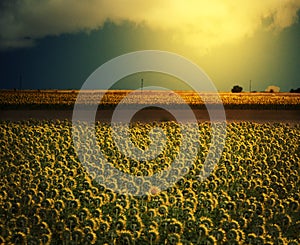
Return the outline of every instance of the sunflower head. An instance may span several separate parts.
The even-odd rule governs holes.
[[[159,188],[156,186],[151,186],[149,189],[149,194],[154,196],[159,194],[160,192],[160,188]]]
[[[133,243],[133,234],[131,232],[127,231],[121,231],[119,234],[118,238],[117,239],[117,244],[120,244],[129,245]]]

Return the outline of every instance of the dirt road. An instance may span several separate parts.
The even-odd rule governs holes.
[[[226,119],[228,122],[235,121],[250,121],[263,123],[266,122],[273,122],[300,123],[300,110],[226,110]],[[14,121],[30,119],[31,118],[40,120],[47,119],[61,119],[59,120],[67,119],[71,120],[73,111],[71,110],[0,110],[0,120],[9,120]],[[174,117],[169,113],[163,110],[157,109],[146,109],[136,113],[132,118],[131,121],[140,121],[144,122],[157,121],[163,121],[174,120]],[[114,110],[99,110],[96,115],[96,121],[110,122]],[[206,110],[194,110],[195,117],[199,122],[211,120]],[[177,110],[187,122],[192,120],[184,110]],[[121,113],[121,120],[125,120],[126,114],[133,112],[130,110],[123,110]]]

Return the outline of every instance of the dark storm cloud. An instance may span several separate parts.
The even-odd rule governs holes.
[[[108,20],[118,24],[124,21],[130,21],[137,24],[142,24],[156,30],[169,30],[174,32],[174,40],[192,47],[205,50],[214,46],[239,40],[247,36],[251,36],[259,27],[263,26],[263,19],[272,19],[267,28],[278,31],[290,26],[297,21],[297,12],[300,7],[300,0],[255,0],[251,1],[221,0],[208,1],[204,0],[191,0],[187,2],[182,0],[154,0],[150,1],[132,0],[127,1],[119,0],[44,0],[1,0],[0,5],[1,10],[0,21],[0,47],[3,49],[32,46],[37,39],[49,36],[93,30],[101,27]]]

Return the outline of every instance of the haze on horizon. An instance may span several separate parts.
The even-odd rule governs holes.
[[[262,91],[269,85],[279,86],[283,92],[300,86],[300,27],[299,18],[300,0],[274,0],[238,2],[233,0],[215,0],[211,1],[197,0],[186,1],[180,0],[156,0],[148,1],[132,0],[128,1],[114,0],[110,1],[98,0],[85,1],[65,0],[23,0],[2,0],[0,4],[0,88],[19,88],[21,79],[23,88],[42,89],[52,88],[57,89],[79,89],[88,76],[99,66],[109,60],[125,53],[141,50],[150,49],[170,51],[186,57],[198,65],[209,75],[219,91],[230,91],[233,85],[240,84],[247,92],[250,80],[252,80],[252,90]],[[118,83],[119,88],[129,89],[136,85],[139,81],[125,79]],[[174,84],[174,88],[183,88],[178,84]],[[165,84],[175,82],[166,80]]]

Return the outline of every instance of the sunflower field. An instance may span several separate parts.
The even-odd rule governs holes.
[[[149,192],[141,196],[128,195],[116,193],[97,182],[92,174],[88,173],[79,160],[75,150],[71,130],[71,121],[65,120],[39,121],[35,120],[17,121],[0,121],[0,244],[185,244],[300,244],[300,124],[261,124],[248,122],[230,123],[226,126],[227,136],[221,159],[206,180],[198,179],[205,170],[203,166],[211,141],[210,123],[199,123],[199,148],[196,159],[189,168],[180,173],[174,173],[183,176],[176,183],[165,190],[160,190],[155,186],[148,186]],[[99,145],[103,153],[115,168],[138,177],[151,175],[164,169],[168,169],[177,156],[181,137],[177,122],[137,123],[131,126],[130,136],[135,145],[144,150],[149,144],[148,132],[153,127],[161,127],[167,136],[167,145],[155,159],[138,161],[129,158],[118,150],[111,138],[110,124],[96,122],[95,129]],[[149,185],[141,179],[140,183],[131,183],[131,189]],[[88,149],[84,149],[86,156],[97,157]],[[115,185],[116,178],[110,184]],[[96,173],[101,175],[101,169]]]
[[[78,94],[77,90],[56,91],[54,90],[40,90],[42,91],[30,90],[10,91],[0,90],[0,109],[18,109],[22,108],[29,109],[72,109],[76,101]],[[225,93],[218,93],[225,108],[230,109],[279,109],[300,110],[300,95],[292,93]],[[171,105],[173,108],[181,106],[182,100],[178,100],[175,95],[167,91],[146,90],[141,93],[136,93],[132,95],[126,101],[127,106],[133,106],[137,104],[144,104],[149,106],[158,104],[167,105]],[[98,100],[99,95],[103,96],[101,101],[101,107],[108,109],[114,108],[123,99],[133,91],[129,90],[113,90],[103,91],[81,91],[80,99],[77,103],[87,106],[100,103]],[[218,104],[219,101],[214,93],[200,93],[201,98],[197,92],[187,91],[176,91],[176,94],[180,96],[186,103],[194,109],[205,109],[204,100],[206,104]]]

